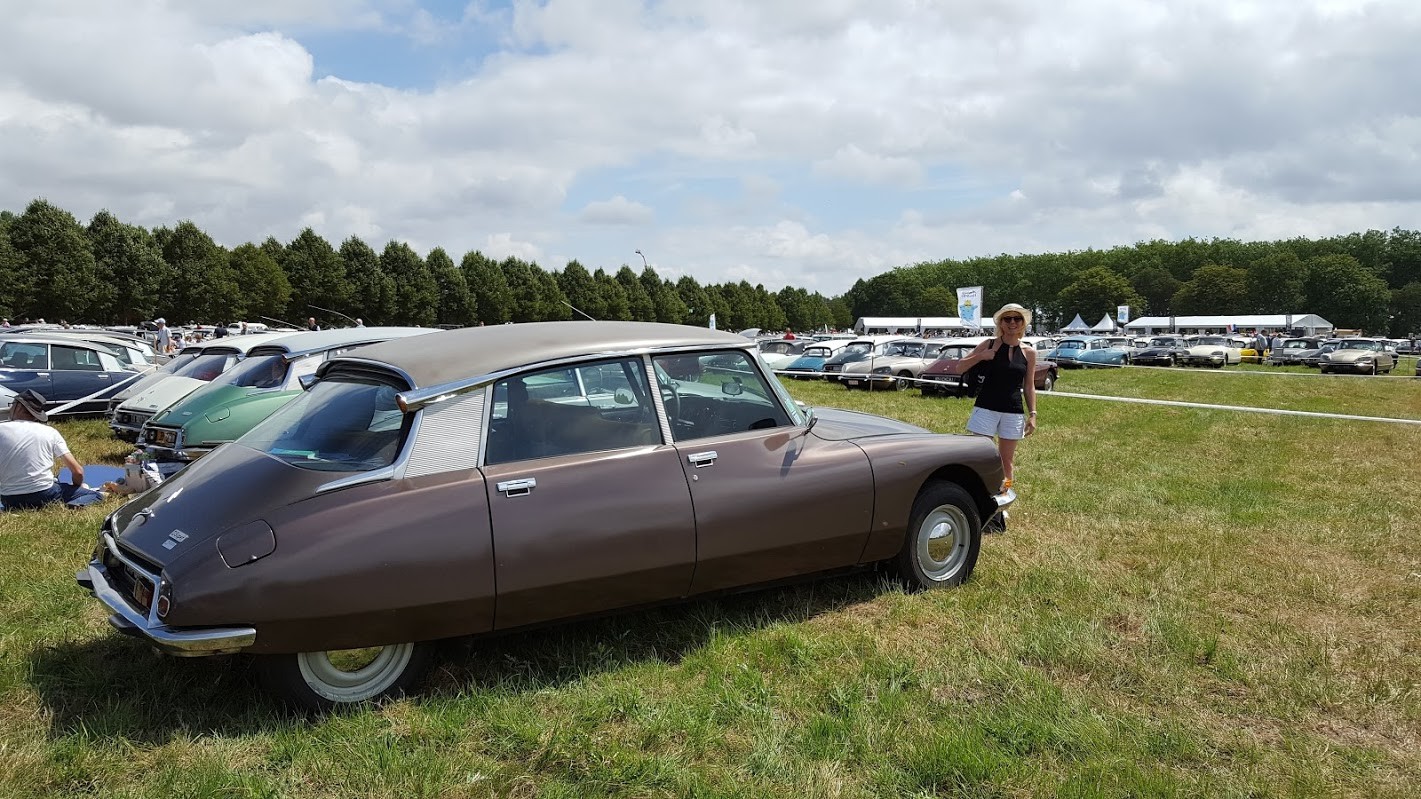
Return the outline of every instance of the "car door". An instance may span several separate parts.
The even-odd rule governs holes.
[[[873,479],[866,455],[852,443],[825,441],[807,433],[747,353],[737,350],[729,360],[724,352],[699,355],[701,377],[696,382],[671,380],[660,366],[663,357],[654,358],[676,450],[695,508],[697,558],[692,593],[697,593],[753,584],[857,564],[871,531]]]
[[[69,402],[103,390],[113,383],[113,373],[105,367],[98,351],[90,348],[57,344],[50,347],[53,396],[47,398],[60,402]],[[111,361],[111,366],[119,366]]]
[[[493,384],[483,467],[493,529],[497,589],[496,630],[683,597],[688,593],[695,562],[695,524],[690,495],[675,448],[664,443],[643,360],[628,357],[570,368],[547,369],[511,377]]]

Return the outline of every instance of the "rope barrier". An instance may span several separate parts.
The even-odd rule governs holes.
[[[1293,410],[1151,399],[1065,392],[1055,390],[1047,391],[1037,390],[1036,397],[1062,397],[1139,404],[1179,407],[1203,410],[1218,410],[1353,421],[1365,421],[1412,425],[1421,425],[1421,420]],[[893,383],[900,387],[905,384],[935,383],[951,391],[960,391],[960,384],[943,384],[939,381],[908,377],[887,376],[880,374],[877,381],[870,380],[869,386],[874,382]],[[793,372],[773,369],[774,374],[805,377],[810,376],[816,379],[826,378],[826,373]],[[848,373],[863,380],[871,377],[865,373]],[[844,373],[831,373],[835,381]]]

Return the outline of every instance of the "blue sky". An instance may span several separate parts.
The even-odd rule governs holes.
[[[308,225],[335,243],[356,234],[378,247],[395,238],[417,248],[529,258],[555,270],[574,257],[590,268],[640,265],[639,248],[662,276],[800,286],[832,295],[875,273],[924,260],[1112,246],[1157,238],[1314,236],[1414,224],[1418,214],[1421,122],[1409,76],[1421,73],[1421,5],[1395,0],[1250,0],[1216,5],[1172,0],[1148,4],[1006,0],[989,4],[920,3],[915,0],[519,0],[513,3],[397,0],[153,0],[140,4],[55,0],[11,7],[0,33],[0,206],[13,211],[42,196],[86,219],[101,208],[148,227],[192,219],[229,247],[274,236],[287,241]]]

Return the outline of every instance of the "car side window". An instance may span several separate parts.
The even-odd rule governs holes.
[[[0,366],[19,369],[49,369],[48,346],[41,344],[18,342],[5,342],[0,348]]]
[[[490,465],[516,461],[611,450],[662,443],[655,408],[641,360],[632,358],[530,372],[498,381],[493,386],[485,462]]]
[[[667,355],[654,358],[658,385],[672,428],[674,440],[678,442],[708,437],[791,425],[792,421],[780,403],[778,395],[767,383],[746,352],[735,351],[689,355]]]
[[[54,345],[51,349],[52,368],[58,370],[71,370],[102,371],[103,368],[96,353],[91,350],[61,345]]]

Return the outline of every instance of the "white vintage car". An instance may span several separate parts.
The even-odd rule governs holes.
[[[937,359],[943,347],[952,341],[911,339],[891,343],[884,354],[844,365],[839,381],[848,389],[861,387],[871,389],[878,387],[894,390],[913,387],[924,370]]]
[[[1242,362],[1242,353],[1241,342],[1222,335],[1201,335],[1186,339],[1187,348],[1177,355],[1176,362],[1181,365],[1221,367]]]

